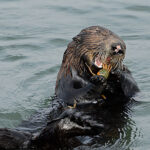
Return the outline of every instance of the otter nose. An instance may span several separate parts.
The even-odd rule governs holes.
[[[113,44],[112,46],[113,54],[124,54],[123,50],[120,44]]]
[[[114,50],[116,53],[120,51],[121,50],[121,46],[119,45],[117,45],[115,50]]]

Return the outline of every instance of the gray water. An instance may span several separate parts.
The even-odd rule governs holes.
[[[131,108],[132,111],[126,125],[120,133],[120,137],[112,146],[106,142],[104,146],[114,150],[119,149],[150,150],[150,99],[149,85],[150,81],[150,58],[150,46],[149,42],[150,38],[150,1],[146,0],[139,1],[135,0],[128,0],[124,1],[120,0],[75,0],[4,0],[0,0],[0,127],[15,127],[23,120],[28,119],[31,114],[42,108],[46,108],[50,102],[48,98],[54,94],[55,81],[62,59],[63,54],[68,44],[74,36],[80,32],[80,30],[86,27],[94,25],[100,25],[108,28],[123,38],[127,46],[127,52],[124,64],[125,63],[129,67],[141,90],[141,94],[136,99],[141,102]]]

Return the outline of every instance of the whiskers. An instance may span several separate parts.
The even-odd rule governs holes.
[[[123,67],[123,63],[122,65],[123,59],[122,57],[117,57],[119,58],[113,58],[112,66],[112,70],[121,69],[122,71]]]
[[[101,61],[103,62],[101,63],[105,63],[107,58],[107,53],[104,51],[102,51],[98,53],[99,56]]]

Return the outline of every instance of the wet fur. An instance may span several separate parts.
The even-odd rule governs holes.
[[[100,94],[104,94],[112,99],[124,97],[129,98],[135,95],[139,90],[139,89],[136,83],[127,67],[122,63],[125,56],[125,54],[121,57],[112,57],[111,64],[113,68],[107,81],[102,82],[102,77],[99,77],[99,81],[97,81],[98,84],[92,82],[91,80],[93,76],[87,67],[88,65],[96,73],[97,72],[96,68],[92,68],[93,66],[93,59],[98,52],[102,59],[105,63],[107,56],[111,55],[110,50],[111,43],[120,43],[122,48],[124,49],[124,54],[126,48],[125,44],[122,39],[115,34],[109,30],[102,27],[97,26],[93,26],[82,30],[78,35],[74,37],[72,42],[68,46],[64,54],[62,64],[57,77],[55,92],[57,96],[63,100],[67,103],[73,103],[74,99],[76,99],[82,96],[86,99],[95,99],[100,98]],[[94,90],[98,88],[100,90]]]

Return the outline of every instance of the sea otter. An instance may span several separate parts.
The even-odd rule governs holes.
[[[111,31],[103,27],[97,26],[92,26],[82,30],[78,35],[74,37],[72,42],[69,43],[67,48],[64,54],[62,62],[57,78],[55,90],[56,95],[67,104],[72,105],[76,99],[77,102],[84,102],[85,100],[92,101],[92,100],[107,99],[112,102],[116,101],[123,101],[129,99],[135,95],[139,90],[137,84],[131,74],[128,68],[123,64],[123,60],[125,57],[126,50],[126,46],[123,40],[117,35]]]

